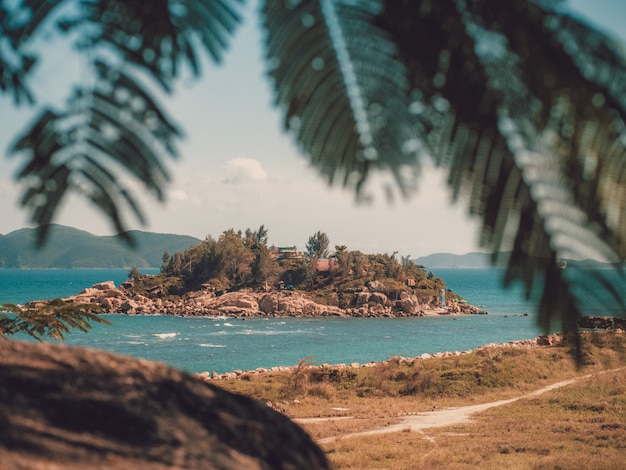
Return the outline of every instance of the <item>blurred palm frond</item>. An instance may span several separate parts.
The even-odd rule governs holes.
[[[0,47],[0,91],[13,93],[16,101],[35,102],[25,81],[38,57],[24,53],[44,35],[51,35],[50,28],[70,37],[91,71],[89,79],[72,92],[65,109],[59,110],[43,107],[32,125],[22,133],[10,151],[26,159],[17,179],[25,184],[21,204],[29,211],[31,220],[39,227],[39,244],[45,240],[48,227],[68,194],[74,192],[86,198],[108,217],[117,233],[128,234],[124,215],[127,210],[142,224],[144,219],[137,197],[130,189],[133,181],[142,185],[158,200],[164,200],[164,190],[169,179],[165,159],[177,156],[176,143],[182,134],[163,111],[146,79],[154,80],[163,92],[170,94],[184,62],[195,76],[200,75],[199,50],[204,49],[214,61],[219,62],[240,19],[241,0],[214,0],[207,2],[188,0],[129,1],[109,0],[57,1],[25,0],[11,8],[0,8],[0,32],[6,34],[7,49]],[[3,59],[2,50],[10,50],[18,60],[14,69]],[[132,181],[125,181],[123,176],[130,176]]]
[[[454,197],[467,197],[470,212],[482,220],[481,245],[495,254],[511,250],[505,281],[523,280],[528,295],[540,298],[540,323],[547,328],[559,318],[565,331],[573,331],[578,317],[586,313],[590,297],[602,298],[607,308],[625,312],[623,288],[608,271],[598,270],[583,278],[556,266],[559,259],[592,258],[615,264],[619,271],[626,254],[626,180],[625,161],[626,127],[626,60],[616,41],[580,21],[562,8],[561,2],[545,1],[452,0],[327,1],[311,2],[267,1],[264,8],[269,72],[276,89],[277,102],[285,111],[285,126],[293,131],[312,161],[331,181],[336,174],[351,174],[361,186],[372,168],[387,169],[402,175],[417,175],[429,156],[433,163],[450,169],[448,181]],[[321,50],[325,64],[333,65],[328,73],[311,69]],[[341,121],[323,109],[341,102]],[[370,161],[358,158],[365,149],[375,157]],[[372,130],[372,140],[363,134],[363,129]],[[382,114],[360,111],[382,108]],[[359,96],[356,107],[350,97]],[[414,171],[401,171],[408,164]],[[354,166],[360,160],[368,165]]]

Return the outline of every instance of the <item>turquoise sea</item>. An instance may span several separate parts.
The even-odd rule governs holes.
[[[537,324],[533,306],[523,300],[519,285],[506,290],[501,287],[501,269],[441,269],[434,272],[445,280],[448,288],[461,295],[471,303],[485,308],[490,314],[473,316],[361,319],[330,318],[316,319],[286,318],[228,318],[107,315],[112,325],[96,325],[87,333],[74,332],[66,338],[66,344],[93,347],[152,360],[158,360],[191,372],[214,371],[221,373],[238,369],[245,370],[282,365],[290,366],[311,355],[314,362],[330,364],[377,361],[399,355],[412,357],[427,353],[469,350],[488,343],[534,338],[542,333]],[[118,285],[127,278],[128,270],[0,270],[0,303],[22,303],[30,300],[69,296],[100,281],[112,280]],[[155,271],[143,270],[148,274]]]

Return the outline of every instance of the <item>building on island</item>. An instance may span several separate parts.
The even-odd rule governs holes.
[[[292,259],[301,259],[304,257],[302,253],[297,250],[296,246],[280,247],[272,246],[270,249],[272,258],[275,260]]]

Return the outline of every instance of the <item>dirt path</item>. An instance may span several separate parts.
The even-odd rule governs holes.
[[[621,369],[615,369],[594,374],[589,374],[549,385],[538,390],[509,399],[502,400],[481,404],[430,411],[404,417],[400,422],[385,427],[334,437],[325,438],[318,441],[320,444],[332,442],[338,439],[343,439],[358,436],[407,431],[414,431],[421,432],[425,429],[440,427],[446,427],[461,424],[470,423],[473,414],[495,407],[505,405],[522,399],[535,397],[549,391],[592,377],[592,376],[616,371]],[[301,423],[320,421],[319,417],[309,419],[300,419],[295,421]]]

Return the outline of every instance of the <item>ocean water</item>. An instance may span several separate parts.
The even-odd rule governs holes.
[[[434,273],[446,281],[447,287],[465,298],[471,303],[487,309],[489,315],[403,318],[375,318],[369,319],[335,318],[306,319],[298,318],[234,318],[106,315],[111,325],[96,324],[88,333],[75,332],[66,337],[66,344],[96,348],[147,359],[161,361],[190,372],[213,371],[220,373],[238,369],[247,370],[263,367],[267,368],[280,365],[290,366],[309,356],[313,362],[332,364],[377,361],[400,355],[411,357],[426,353],[469,350],[488,343],[534,338],[542,333],[537,324],[533,305],[523,300],[520,287],[504,290],[501,286],[499,269],[441,269]],[[71,295],[97,282],[112,280],[118,285],[127,278],[128,270],[0,270],[0,303],[21,303],[35,299],[46,299]]]

